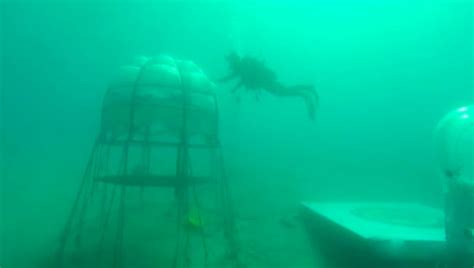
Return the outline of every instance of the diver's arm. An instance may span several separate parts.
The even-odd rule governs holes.
[[[237,75],[237,74],[233,72],[226,76],[217,80],[217,82],[222,83],[224,83],[234,79]]]

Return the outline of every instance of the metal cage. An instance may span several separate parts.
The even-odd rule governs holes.
[[[87,247],[96,247],[96,252],[90,258],[86,266],[125,267],[124,252],[124,234],[127,220],[126,197],[137,189],[140,194],[146,190],[156,188],[173,190],[176,201],[176,248],[171,267],[189,267],[193,265],[193,259],[190,252],[190,240],[192,236],[184,224],[191,210],[201,206],[198,185],[205,184],[212,184],[217,198],[213,201],[218,207],[218,214],[223,225],[223,231],[231,258],[232,267],[240,266],[237,256],[238,247],[230,194],[227,183],[221,146],[218,137],[219,122],[217,101],[213,92],[213,85],[192,62],[175,60],[170,57],[160,56],[155,58],[139,58],[134,65],[123,67],[119,79],[111,84],[104,99],[101,126],[70,214],[65,225],[57,254],[57,267],[67,267],[70,252],[80,249],[83,239],[85,226],[89,220],[87,214],[94,210],[98,217],[92,221],[100,231],[93,239],[88,239]],[[202,243],[201,267],[209,266],[209,257],[203,225],[198,227]],[[112,224],[113,213],[117,216],[114,228],[116,232],[112,235],[108,234]],[[110,250],[112,254],[103,254]],[[106,261],[104,255],[110,255]],[[201,221],[199,214],[196,220]]]

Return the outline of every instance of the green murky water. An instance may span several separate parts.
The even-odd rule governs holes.
[[[276,96],[264,90],[258,97],[250,90],[232,94],[233,83],[216,83],[215,92],[220,111],[219,132],[228,180],[232,194],[244,262],[249,267],[323,267],[323,257],[312,248],[297,215],[300,201],[415,201],[435,207],[442,207],[442,181],[433,151],[433,132],[439,119],[453,109],[473,102],[473,11],[471,1],[340,0],[325,1],[42,1],[5,0],[0,3],[0,88],[1,92],[0,119],[2,171],[0,181],[0,266],[5,267],[52,267],[62,232],[100,126],[102,101],[109,85],[120,66],[128,63],[137,55],[153,56],[162,54],[193,61],[214,83],[229,72],[225,57],[232,51],[262,60],[284,85],[313,84],[321,99],[314,122],[308,119],[305,103],[301,99]],[[146,190],[143,202],[136,190],[127,196],[128,230],[124,237],[124,267],[169,267],[175,248],[174,196],[172,190]],[[210,267],[227,267],[228,263],[219,236],[221,229],[213,231],[213,223],[197,219],[191,210],[189,218],[195,228],[209,227]],[[68,267],[78,267],[95,259],[92,248],[99,233],[93,217],[86,226],[82,252],[68,255]],[[164,157],[150,165],[173,168],[174,162]],[[114,242],[106,239],[104,255],[113,256]],[[198,239],[191,247],[197,256],[203,251]],[[193,267],[205,267],[195,262]],[[200,237],[195,229],[192,236]]]

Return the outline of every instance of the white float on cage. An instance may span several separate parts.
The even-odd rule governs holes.
[[[202,71],[191,61],[176,60],[168,56],[163,55],[152,59],[144,57],[139,57],[134,60],[133,64],[122,66],[116,78],[110,85],[104,100],[102,116],[102,130],[105,137],[111,139],[125,138],[129,133],[130,127],[134,128],[134,134],[139,136],[148,131],[151,139],[167,134],[175,137],[181,133],[184,118],[182,113],[186,113],[186,131],[190,138],[198,136],[207,139],[211,139],[215,137],[217,130],[217,105],[214,92],[215,86]],[[130,125],[131,114],[130,107],[134,107],[133,116],[133,126]]]
[[[473,177],[474,164],[474,105],[469,106],[465,106],[454,110],[441,119],[435,131],[435,138],[437,153],[443,174],[450,179],[462,180],[463,182],[474,186],[474,175]]]

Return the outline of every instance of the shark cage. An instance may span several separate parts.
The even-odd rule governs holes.
[[[215,86],[194,62],[179,60],[163,55],[153,58],[137,57],[132,64],[121,67],[117,79],[111,83],[103,101],[101,126],[71,210],[62,233],[55,259],[56,267],[226,267],[238,267],[238,237],[235,226],[231,198],[225,172],[223,157],[218,135],[219,123],[217,102],[214,92]]]

